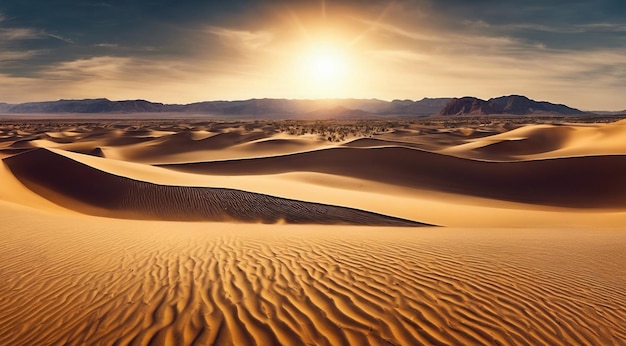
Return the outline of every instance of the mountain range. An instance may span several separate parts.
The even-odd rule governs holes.
[[[167,104],[138,100],[112,101],[105,98],[74,100],[64,100],[15,104],[0,103],[0,114],[50,114],[73,113],[174,113],[207,114],[221,116],[284,118],[292,117],[317,119],[334,118],[367,118],[381,115],[412,116],[444,115],[448,116],[465,115],[512,114],[518,115],[537,114],[578,115],[587,113],[564,105],[532,100],[524,96],[512,95],[483,100],[475,97],[449,98],[426,98],[417,101],[407,100],[386,101],[375,99],[332,99],[310,100],[274,99],[255,99],[235,101],[210,101],[187,104]]]
[[[581,115],[586,113],[577,109],[560,104],[554,104],[549,102],[532,100],[524,96],[516,95],[510,95],[484,100],[474,97],[455,98],[449,102],[439,111],[438,115],[481,115],[504,114],[524,115],[541,114]]]

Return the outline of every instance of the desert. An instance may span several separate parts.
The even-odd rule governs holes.
[[[0,126],[0,216],[2,220],[0,254],[0,343],[9,345],[106,344],[166,345],[294,345],[301,344],[330,345],[587,344],[620,345],[626,343],[626,278],[623,269],[626,265],[626,155],[626,122],[613,118],[603,120],[467,117],[384,120],[144,120],[116,118],[105,120],[4,120]]]
[[[465,345],[626,345],[626,13],[624,0],[537,1],[449,0],[184,0],[0,0],[0,346],[97,345],[269,345]]]

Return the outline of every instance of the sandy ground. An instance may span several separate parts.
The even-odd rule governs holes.
[[[538,125],[510,128],[504,125],[439,129],[418,124],[365,130],[344,124],[214,123],[136,123],[111,122],[99,124],[33,123],[0,125],[0,280],[0,345],[60,344],[219,345],[328,344],[430,345],[435,344],[587,344],[626,345],[626,273],[626,144],[626,123]],[[329,143],[328,136],[343,140]]]

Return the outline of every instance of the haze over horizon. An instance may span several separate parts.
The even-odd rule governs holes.
[[[536,0],[501,1],[483,0],[468,3],[460,0],[370,1],[265,1],[235,0],[219,4],[194,0],[182,3],[168,0],[150,1],[125,1],[9,0],[0,4],[0,102],[14,103],[62,99],[107,98],[112,100],[143,99],[157,102],[182,104],[210,100],[238,100],[254,98],[314,99],[318,98],[407,99],[417,100],[426,97],[458,97],[470,95],[486,99],[502,95],[517,94],[587,110],[623,110],[626,103],[626,5],[618,0],[553,1],[549,4]]]

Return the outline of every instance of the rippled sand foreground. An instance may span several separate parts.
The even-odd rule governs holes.
[[[626,230],[568,230],[399,228],[218,224],[116,220],[84,216],[36,215],[4,206],[11,217],[3,229],[0,256],[0,345],[156,344],[175,345],[313,344],[317,345],[366,344],[420,345],[445,344],[623,344],[626,339],[626,295],[625,256]]]

